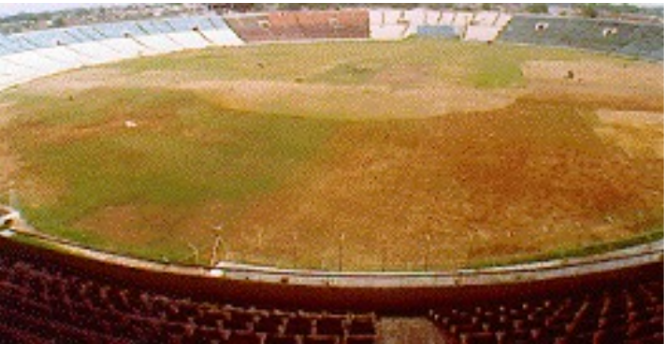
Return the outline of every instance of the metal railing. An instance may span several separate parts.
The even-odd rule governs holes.
[[[207,266],[178,263],[169,263],[153,260],[138,258],[96,249],[61,238],[29,230],[4,231],[5,236],[17,235],[35,239],[81,257],[116,265],[137,268],[142,270],[186,275],[259,282],[313,286],[391,288],[483,285],[517,283],[566,277],[572,277],[633,267],[660,262],[664,262],[664,241],[661,240],[629,248],[586,257],[559,259],[511,266],[424,272],[402,271],[373,272],[367,271],[349,272],[306,269],[288,269],[223,262],[214,266]]]

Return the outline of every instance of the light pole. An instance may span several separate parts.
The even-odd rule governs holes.
[[[424,270],[427,271],[429,270],[429,258],[430,250],[431,236],[428,234],[426,234],[425,237],[426,244],[425,255],[424,266]]]
[[[223,223],[213,227],[213,231],[215,234],[215,239],[214,244],[212,250],[212,256],[210,262],[210,266],[215,266],[217,262],[217,252],[219,247],[222,243],[222,236],[221,236],[223,228]],[[227,250],[225,250],[226,255],[228,254]]]
[[[292,260],[294,269],[296,267],[297,267],[298,250],[297,246],[298,240],[298,236],[297,232],[293,232],[292,235],[292,241],[293,239],[292,245],[293,249],[292,253],[293,255]]]
[[[258,249],[262,249],[263,245],[263,234],[264,230],[263,227],[259,227],[258,229],[257,236],[257,245]]]
[[[386,238],[384,234],[382,233],[381,233],[380,238],[380,242],[381,246],[380,251],[381,258],[380,256],[381,264],[381,270],[384,271],[385,271],[386,257]]]
[[[195,245],[194,245],[190,242],[187,243],[187,244],[192,251],[193,253],[192,255],[194,259],[196,265],[200,264],[199,263],[199,251]]]
[[[344,248],[345,234],[343,231],[340,235],[339,239],[338,256],[338,270],[341,271],[343,270],[343,260]]]

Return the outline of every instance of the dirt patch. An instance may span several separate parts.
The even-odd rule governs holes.
[[[11,185],[12,176],[18,169],[18,162],[17,158],[10,148],[9,144],[4,139],[0,139],[0,194],[6,194],[12,186]],[[0,136],[6,130],[6,126],[14,116],[11,110],[13,103],[0,103]]]
[[[522,69],[528,84],[528,93],[539,99],[561,99],[565,98],[571,101],[581,101],[587,103],[604,104],[611,109],[638,110],[662,110],[663,96],[663,85],[661,79],[663,72],[662,65],[642,62],[625,62],[593,60],[591,61],[530,61],[524,64]]]
[[[131,84],[133,79],[118,69],[106,67],[102,68],[88,68],[62,73],[39,79],[18,86],[17,91],[21,93],[28,94],[62,96],[66,96],[91,89],[106,86],[119,86]]]
[[[151,204],[114,205],[99,209],[74,224],[77,229],[101,240],[110,249],[125,252],[165,252],[189,262],[190,244],[199,249],[202,263],[210,258],[217,233],[223,238],[221,254],[225,259],[271,265],[331,269],[413,269],[461,267],[473,262],[536,254],[564,247],[572,247],[628,237],[661,220],[662,200],[662,66],[635,62],[582,61],[570,62],[528,62],[523,69],[527,84],[523,89],[481,90],[428,80],[426,69],[412,71],[402,66],[374,77],[391,85],[377,85],[373,82],[360,85],[313,84],[259,80],[211,80],[176,72],[151,72],[132,76],[111,68],[87,69],[40,80],[18,87],[21,92],[62,96],[102,87],[185,90],[219,108],[303,117],[312,116],[349,119],[379,119],[383,121],[348,121],[329,141],[325,154],[292,172],[292,181],[279,191],[250,200],[245,209],[231,208],[216,201],[180,208]],[[51,142],[79,139],[123,126],[124,117],[111,120],[47,138]],[[30,199],[54,201],[66,187],[55,184],[26,180],[22,188],[37,195]],[[15,170],[9,149],[0,145],[0,162],[8,176]],[[138,120],[138,126],[157,125],[164,118],[154,122]]]
[[[372,78],[371,82],[377,84],[390,85],[394,88],[398,89],[415,87],[430,84],[435,80],[432,76],[433,72],[428,66],[416,65],[406,65],[398,64],[382,71]]]
[[[99,238],[105,247],[114,251],[135,254],[141,254],[145,252],[160,252],[166,256],[190,263],[208,264],[211,258],[216,235],[225,234],[223,219],[227,219],[232,211],[229,207],[217,202],[211,202],[203,205],[179,208],[169,206],[149,205],[134,205],[110,206],[96,211],[76,223],[75,227],[81,229],[82,233],[90,235],[95,238]],[[227,253],[224,247],[219,247],[218,252],[219,258],[223,258]],[[198,261],[194,261],[197,254]]]
[[[358,125],[349,127],[332,140],[333,159],[319,162],[319,166],[302,173],[300,183],[255,203],[233,227],[238,233],[235,249],[248,257],[285,257],[298,266],[338,268],[340,258],[346,268],[388,268],[459,267],[471,262],[531,254],[628,237],[645,221],[657,221],[662,207],[662,184],[661,157],[651,155],[629,157],[612,143],[601,141],[587,120],[575,114],[556,113],[556,107],[534,104],[518,104],[497,112],[444,117],[407,125],[390,123],[372,126]],[[253,242],[259,230],[271,240],[269,247],[258,248]],[[292,253],[294,244],[299,251],[317,254]]]
[[[614,111],[602,109],[597,112],[598,117],[602,123],[595,130],[602,138],[619,146],[630,156],[655,156],[660,158],[664,157],[664,129],[662,125],[664,114],[652,112],[634,111]]]
[[[382,86],[307,85],[283,82],[255,81],[237,81],[233,82],[209,82],[183,85],[183,88],[200,91],[201,96],[220,106],[234,109],[268,113],[296,114],[304,117],[308,116],[353,119],[428,118],[455,112],[478,111],[486,111],[506,106],[513,102],[517,95],[506,92],[490,92],[448,84],[438,84],[423,88],[396,90]]]
[[[584,60],[580,61],[532,61],[526,62],[523,68],[524,75],[528,80],[557,82],[561,84],[578,83],[588,87],[605,86],[609,85],[619,90],[631,89],[636,88],[640,90],[651,88],[661,88],[662,65],[650,63],[605,61],[595,60]],[[573,77],[569,78],[568,72],[572,72]]]
[[[617,111],[605,109],[601,109],[596,112],[598,116],[603,122],[616,123],[622,123],[636,125],[641,125],[643,124],[648,125],[652,124],[657,125],[664,122],[664,114],[659,112],[635,111]]]
[[[503,107],[512,103],[520,94],[513,91],[497,91],[481,90],[452,83],[446,84],[440,83],[423,85],[413,79],[409,81],[409,87],[403,82],[401,87],[366,85],[359,86],[322,84],[305,84],[293,82],[254,80],[208,80],[178,72],[154,72],[128,76],[114,69],[84,70],[35,81],[21,87],[21,92],[64,97],[77,93],[101,87],[142,88],[147,90],[155,88],[189,90],[220,107],[245,111],[268,113],[293,114],[305,117],[310,116],[355,119],[388,118],[422,118],[438,116],[453,112],[486,111]],[[390,78],[400,77],[393,74]]]

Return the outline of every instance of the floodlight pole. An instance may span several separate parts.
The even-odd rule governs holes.
[[[19,208],[19,204],[18,199],[14,186],[15,182],[12,180],[10,183],[9,193],[8,197],[9,197],[8,201],[9,203],[8,205],[12,208],[16,210],[20,209]]]
[[[339,240],[338,255],[338,269],[339,271],[343,271],[343,259],[344,249],[345,233],[343,232],[341,233],[340,234]]]
[[[258,249],[263,249],[264,229],[262,226],[258,228],[257,237],[257,245]]]
[[[210,266],[215,266],[217,262],[217,251],[219,247],[222,243],[222,238],[221,233],[223,229],[223,224],[220,224],[213,227],[213,232],[216,233],[215,236],[215,240],[212,251],[212,256],[210,262]],[[227,256],[228,252],[226,252]]]
[[[381,259],[381,270],[384,271],[385,271],[386,255],[386,239],[384,234],[382,232],[380,236],[381,254],[380,261]]]
[[[292,234],[292,238],[293,242],[292,241],[293,253],[292,261],[293,263],[293,267],[297,267],[298,251],[298,246],[297,248],[298,242],[298,236],[297,232],[293,232]]]
[[[188,245],[193,252],[193,256],[195,261],[195,264],[198,265],[199,263],[199,257],[200,259],[199,251],[196,247],[196,246],[189,242],[188,241]]]
[[[430,250],[431,236],[428,234],[425,235],[426,246],[425,255],[424,266],[424,270],[427,271],[429,270],[429,258]]]

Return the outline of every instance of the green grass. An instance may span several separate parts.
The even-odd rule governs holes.
[[[43,96],[36,103],[33,97],[18,98],[23,113],[10,130],[12,143],[21,153],[26,173],[41,176],[44,180],[55,181],[67,190],[59,190],[57,204],[44,203],[38,199],[28,199],[24,211],[32,224],[42,230],[92,244],[99,244],[103,239],[75,228],[75,222],[104,207],[131,204],[145,204],[188,209],[213,201],[234,205],[283,186],[295,168],[314,155],[324,154],[319,150],[338,122],[319,120],[303,121],[285,116],[248,114],[214,107],[189,93],[160,90],[145,92],[137,90],[96,89],[77,97],[76,110],[62,116],[71,106],[69,99]],[[136,120],[138,128],[124,128],[124,119]],[[48,104],[51,111],[43,111],[43,104]],[[41,204],[34,208],[28,204]],[[80,135],[74,139],[68,135]]]
[[[161,75],[170,78],[176,87],[179,82],[209,80],[246,80],[279,81],[306,85],[363,86],[387,86],[387,90],[344,88],[319,94],[321,101],[301,104],[285,96],[254,110],[243,110],[225,104],[224,94],[211,89],[188,90],[153,86],[137,87],[100,87],[82,91],[74,89],[36,94],[25,86],[0,95],[0,102],[14,103],[15,118],[6,129],[0,131],[20,156],[21,170],[17,186],[24,213],[31,224],[42,231],[90,246],[146,258],[185,261],[190,254],[188,241],[206,250],[214,240],[207,227],[218,218],[227,220],[230,228],[242,243],[242,228],[233,228],[233,219],[249,213],[252,205],[307,178],[313,164],[326,158],[342,160],[327,150],[330,138],[352,125],[373,126],[375,135],[382,137],[385,125],[394,125],[396,132],[428,133],[426,121],[401,119],[388,123],[377,121],[362,123],[356,112],[383,106],[414,112],[426,110],[426,99],[398,97],[391,91],[403,88],[429,88],[444,83],[491,89],[520,87],[526,84],[520,71],[523,63],[530,60],[601,59],[605,57],[563,49],[477,44],[441,40],[411,39],[403,42],[360,42],[275,45],[209,49],[127,61],[99,67],[120,71],[123,77],[150,80]],[[535,104],[540,113],[500,120],[496,132],[509,133],[515,127],[538,128],[515,133],[525,142],[550,140],[569,147],[583,147],[594,139],[579,135],[594,124],[588,121],[595,118],[576,106]],[[144,240],[137,244],[115,233],[91,230],[81,223],[110,207],[135,207],[138,214],[127,231]],[[619,243],[561,250],[536,259],[581,255],[635,243],[629,239]],[[318,262],[317,252],[307,252],[312,256],[299,258],[313,268]],[[199,217],[200,230],[187,224],[189,212]],[[220,206],[219,213],[201,211],[212,204]],[[136,121],[138,128],[125,128],[125,120]],[[366,143],[363,139],[342,144],[349,147]],[[567,130],[571,127],[584,129],[577,132]],[[392,104],[395,98],[407,104]],[[289,257],[274,257],[276,263]],[[410,104],[411,98],[424,103]],[[454,139],[445,146],[455,146]],[[364,107],[354,107],[364,101]]]
[[[577,258],[606,253],[664,239],[664,229],[659,224],[658,227],[624,239],[599,243],[578,247],[564,247],[541,254],[532,255],[525,257],[520,257],[508,259],[485,260],[476,262],[467,266],[467,268],[474,269],[524,264],[557,260],[563,260],[571,258]]]
[[[173,71],[184,72],[197,78],[213,78],[217,80],[240,80],[253,79],[297,82],[340,84],[371,84],[380,73],[391,73],[397,68],[426,68],[431,81],[450,81],[485,88],[519,86],[523,81],[518,67],[525,61],[535,59],[547,60],[576,59],[590,55],[570,50],[539,47],[527,47],[499,44],[470,44],[456,41],[424,39],[410,39],[403,42],[361,42],[294,44],[290,45],[278,44],[236,48],[212,49],[127,61],[108,66],[121,70],[128,75],[135,75],[156,71]]]

